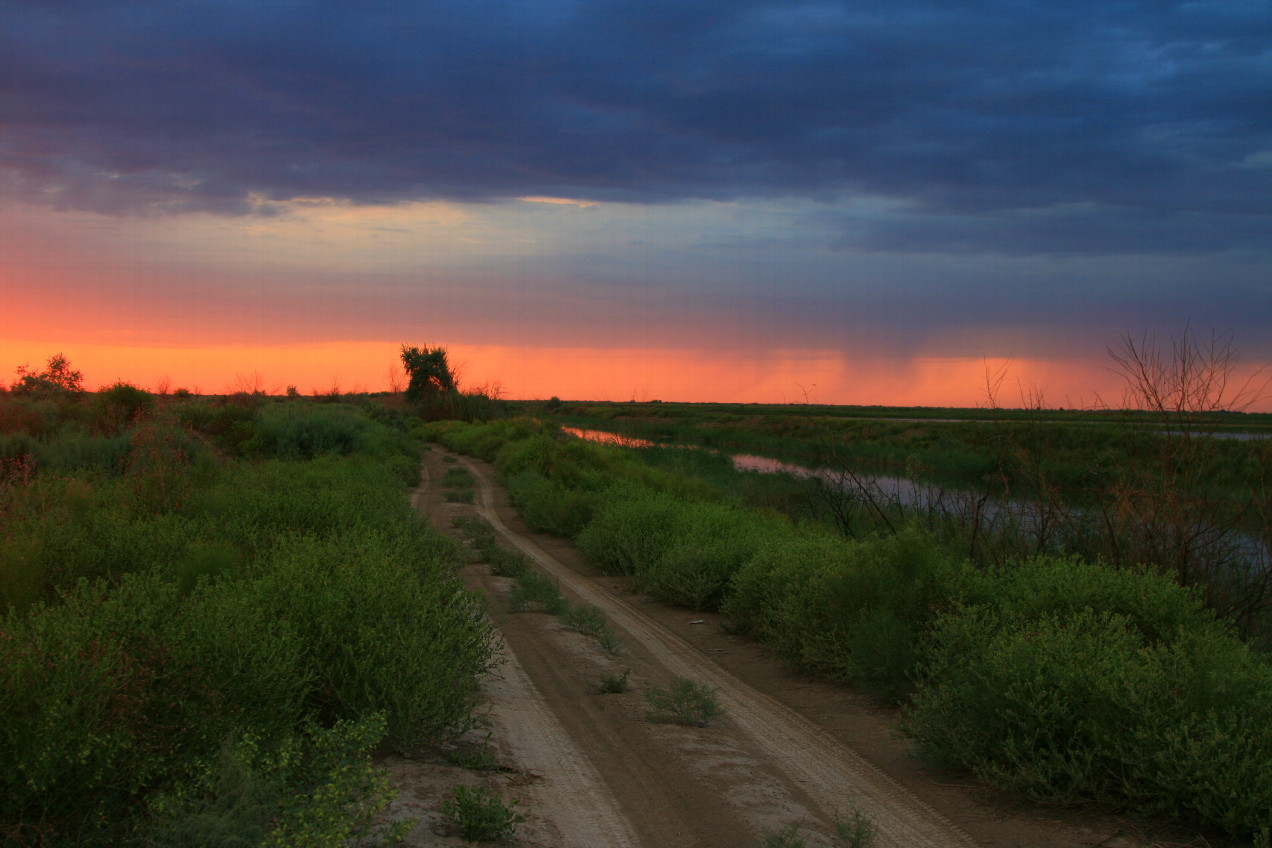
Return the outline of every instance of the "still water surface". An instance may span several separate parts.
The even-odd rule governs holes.
[[[979,498],[972,492],[943,491],[936,487],[906,478],[863,473],[855,478],[842,471],[829,468],[812,468],[763,456],[747,454],[735,454],[730,457],[736,470],[764,473],[783,473],[802,478],[816,477],[844,488],[866,491],[883,506],[889,503],[906,508],[958,508],[958,502],[964,502],[964,507]],[[1051,509],[1043,505],[1011,500],[980,502],[976,507],[990,523],[1003,516],[1011,516],[1025,527],[1036,529],[1041,525],[1053,523],[1055,517]],[[629,437],[607,431],[561,428],[565,433],[594,442],[634,448],[661,447],[677,447],[693,450],[705,450],[693,445],[660,445],[648,440]],[[1253,568],[1260,570],[1272,569],[1272,556],[1261,540],[1244,533],[1228,531],[1221,535],[1242,552]],[[1220,437],[1243,438],[1264,438],[1259,434],[1225,434]],[[1073,510],[1073,516],[1081,515],[1081,510]]]

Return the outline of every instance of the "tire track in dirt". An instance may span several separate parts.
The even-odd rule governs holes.
[[[505,640],[498,648],[494,659],[497,669],[480,687],[489,706],[487,717],[492,733],[521,771],[537,780],[519,789],[540,830],[549,830],[550,844],[568,848],[594,848],[601,845],[616,848],[639,848],[643,844],[587,753],[576,744]],[[417,512],[426,513],[425,501],[432,481],[428,463],[422,463],[418,482],[410,500]]]
[[[616,802],[635,831],[636,844],[650,848],[677,846],[684,848],[756,845],[754,833],[721,802],[716,785],[705,781],[676,757],[669,757],[666,748],[650,738],[649,729],[632,700],[599,695],[588,675],[598,673],[598,649],[584,636],[564,630],[554,618],[538,614],[516,614],[500,622],[507,646],[534,685],[529,691],[544,699],[544,708],[554,714],[577,750],[584,751],[599,775],[597,792],[585,802],[599,806]],[[512,720],[503,725],[501,737],[511,743],[513,760],[523,769],[526,764],[516,749],[529,733]],[[480,581],[491,594],[500,594],[499,580],[487,578]],[[644,663],[630,654],[623,658],[639,668]],[[552,781],[552,772],[544,771],[545,782]],[[557,809],[568,809],[571,804],[558,802]],[[595,842],[589,844],[599,846],[611,843]],[[614,657],[599,662],[617,662]]]
[[[460,456],[459,461],[473,476],[479,492],[478,511],[508,543],[524,553],[572,594],[603,611],[612,623],[673,675],[688,677],[716,688],[729,720],[771,764],[819,811],[821,820],[832,821],[838,816],[858,809],[878,827],[877,846],[903,848],[967,848],[975,845],[972,839],[895,781],[821,729],[781,703],[742,682],[702,653],[628,603],[556,559],[531,539],[510,529],[500,518],[496,508],[494,487],[487,472],[469,459]]]
[[[491,704],[490,718],[495,734],[509,750],[520,768],[546,782],[547,786],[530,786],[523,790],[528,808],[554,826],[559,835],[559,844],[568,848],[592,848],[597,845],[618,848],[639,848],[641,841],[588,755],[576,745],[513,653],[505,647],[498,656],[501,661],[497,679],[487,682],[483,689]]]

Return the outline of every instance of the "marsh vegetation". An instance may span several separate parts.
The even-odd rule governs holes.
[[[121,383],[96,393],[40,384],[0,397],[0,700],[5,721],[0,740],[0,836],[5,845],[344,844],[351,837],[387,836],[372,825],[392,793],[371,755],[387,747],[410,751],[461,731],[469,719],[476,677],[488,668],[494,634],[479,597],[462,588],[456,546],[421,523],[405,497],[418,472],[420,444],[410,433],[413,416],[378,405],[279,400],[246,394],[216,398],[157,396]]]
[[[762,641],[799,668],[867,690],[900,707],[904,731],[928,760],[971,771],[994,787],[1038,801],[1124,811],[1250,839],[1272,825],[1272,666],[1268,653],[1268,601],[1261,574],[1191,547],[1193,572],[1154,552],[1179,552],[1158,535],[1208,521],[1244,528],[1265,545],[1256,516],[1266,513],[1267,442],[1204,439],[1136,421],[1117,439],[1071,415],[1069,422],[950,423],[966,444],[989,441],[981,498],[1008,492],[1014,500],[1088,512],[1110,525],[1099,544],[1039,540],[1035,524],[1005,522],[993,527],[956,513],[887,507],[837,516],[812,479],[738,471],[727,455],[682,447],[693,443],[721,445],[720,426],[653,433],[634,422],[625,432],[671,440],[681,447],[625,447],[569,437],[548,419],[507,419],[482,425],[436,424],[428,432],[452,449],[492,460],[529,527],[569,538],[602,573],[621,576],[650,596],[695,609],[723,612],[736,631]],[[800,427],[861,428],[872,424],[776,412],[768,420],[753,412],[736,433],[776,430],[794,420]],[[1083,446],[1102,449],[1089,472],[1112,489],[1100,489],[1078,474],[1064,487],[1052,486],[1056,457],[1069,456],[1079,470]],[[915,439],[915,422],[887,422],[883,432]],[[1163,506],[1199,502],[1208,510],[1174,515]],[[1099,507],[1109,490],[1120,494],[1116,510]],[[669,427],[664,405],[656,404],[657,426]],[[923,439],[939,428],[925,421]]]
[[[491,461],[528,528],[569,539],[596,569],[669,604],[723,614],[734,632],[758,640],[795,667],[894,704],[916,752],[1021,798],[1132,813],[1239,839],[1265,840],[1272,825],[1272,569],[1268,569],[1272,440],[1214,438],[1238,426],[1257,434],[1272,430],[1270,419],[1218,409],[1215,394],[1162,375],[1152,354],[1132,347],[1142,409],[1132,413],[986,409],[976,412],[688,406],[536,404],[532,416],[465,415],[475,421],[434,420],[455,386],[437,385],[429,403],[386,405],[367,398],[161,397],[122,383],[88,394],[63,358],[0,399],[0,603],[5,609],[0,670],[2,836],[7,845],[188,844],[231,834],[249,844],[329,844],[382,835],[373,823],[391,793],[371,753],[430,745],[467,726],[476,678],[489,668],[495,632],[456,571],[475,556],[508,581],[510,609],[549,616],[613,653],[621,646],[601,609],[564,598],[558,584],[476,518],[459,518],[471,553],[423,525],[404,495],[417,478],[422,438]],[[714,691],[686,678],[647,694],[652,719],[701,726],[720,716]],[[505,836],[518,816],[498,798],[456,795],[447,808],[456,832],[488,824]],[[821,475],[755,472],[732,462],[739,450],[822,469]],[[474,476],[455,462],[436,481],[452,504],[474,501]],[[919,499],[895,498],[875,483],[881,471],[915,480]],[[561,425],[619,432],[622,444],[601,444],[567,435]],[[601,678],[600,692],[622,694],[628,673]],[[868,844],[874,832],[860,819],[849,844]]]

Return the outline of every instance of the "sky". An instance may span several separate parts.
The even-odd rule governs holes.
[[[1235,386],[1272,360],[1272,9],[1265,0],[766,2],[743,0],[332,0],[0,0],[0,372],[63,352],[91,387],[121,379],[152,388],[379,391],[390,386],[401,345],[445,345],[464,385],[530,398],[959,406],[1121,405],[1124,384],[1108,353],[1126,338],[1229,337],[1242,354]]]

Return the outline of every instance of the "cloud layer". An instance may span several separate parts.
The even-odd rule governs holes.
[[[705,0],[469,0],[463,3],[375,2],[7,2],[0,14],[0,190],[28,202],[115,214],[155,215],[195,211],[263,215],[296,198],[329,198],[377,204],[436,199],[485,202],[529,195],[640,203],[794,197],[824,201],[833,244],[854,251],[995,252],[1009,254],[1197,253],[1266,249],[1272,238],[1272,22],[1265,0],[1105,2],[764,2]],[[890,206],[887,215],[845,215],[836,203],[846,197],[879,199]]]

